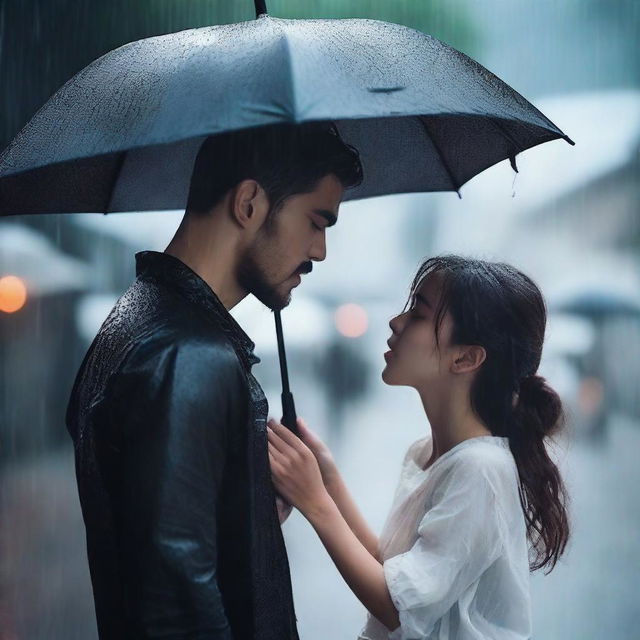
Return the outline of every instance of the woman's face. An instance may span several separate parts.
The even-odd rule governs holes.
[[[389,324],[393,334],[388,341],[391,351],[385,354],[386,366],[382,373],[382,380],[389,385],[409,386],[416,388],[424,388],[437,384],[449,371],[449,357],[452,353],[450,338],[453,326],[451,317],[448,311],[443,316],[439,334],[439,350],[436,343],[435,332],[435,315],[440,293],[440,280],[437,274],[431,274],[424,279],[417,291],[415,305],[407,311],[393,318]]]

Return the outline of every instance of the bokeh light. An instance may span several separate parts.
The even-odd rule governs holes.
[[[27,294],[26,287],[23,281],[16,276],[9,275],[0,278],[0,311],[8,313],[12,313],[17,311],[23,307],[26,301]]]
[[[368,328],[368,317],[366,311],[359,305],[353,303],[349,303],[341,306],[336,310],[335,317],[336,326],[339,332],[344,336],[350,338],[356,338],[365,334]]]

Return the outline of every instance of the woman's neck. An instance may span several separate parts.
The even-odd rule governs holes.
[[[470,403],[468,388],[458,387],[434,393],[432,388],[429,392],[419,392],[427,418],[431,427],[433,442],[433,452],[428,464],[429,465],[439,457],[461,442],[473,437],[493,435],[487,427],[472,410]]]

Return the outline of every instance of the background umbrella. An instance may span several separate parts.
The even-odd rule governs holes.
[[[587,317],[597,321],[610,316],[640,316],[640,296],[634,296],[610,289],[604,289],[586,288],[553,302],[553,309],[561,312],[574,314]]]
[[[105,54],[74,76],[33,117],[0,156],[0,215],[40,213],[141,211],[184,208],[195,155],[208,134],[285,122],[334,120],[343,138],[360,150],[365,176],[362,185],[346,193],[346,200],[391,193],[459,190],[460,186],[482,170],[508,157],[514,167],[517,152],[556,138],[570,139],[524,98],[469,57],[425,34],[400,25],[370,20],[282,20],[267,16],[265,2],[255,1],[258,20],[183,31],[133,42]],[[292,407],[285,407],[284,423],[291,427],[296,423]],[[287,399],[286,363],[283,357],[283,382]],[[281,339],[279,314],[275,322]]]
[[[608,283],[605,278],[601,283],[585,283],[566,290],[550,298],[548,306],[551,310],[589,321],[593,329],[589,347],[572,358],[581,374],[578,410],[583,422],[583,428],[593,440],[602,441],[607,431],[607,417],[612,409],[612,391],[606,383],[608,379],[605,366],[609,346],[604,328],[610,319],[619,318],[640,318],[640,296],[637,289],[625,286],[615,280],[615,273]]]

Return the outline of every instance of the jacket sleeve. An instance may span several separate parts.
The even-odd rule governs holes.
[[[217,525],[216,512],[228,441],[228,428],[234,421],[242,388],[241,369],[232,347],[225,342],[219,344],[191,339],[161,347],[143,344],[134,348],[125,361],[114,386],[121,424],[113,426],[119,431],[122,445],[120,502],[115,507],[119,517],[120,547],[125,609],[133,638],[183,638],[193,640],[231,640],[231,633],[217,581]]]

